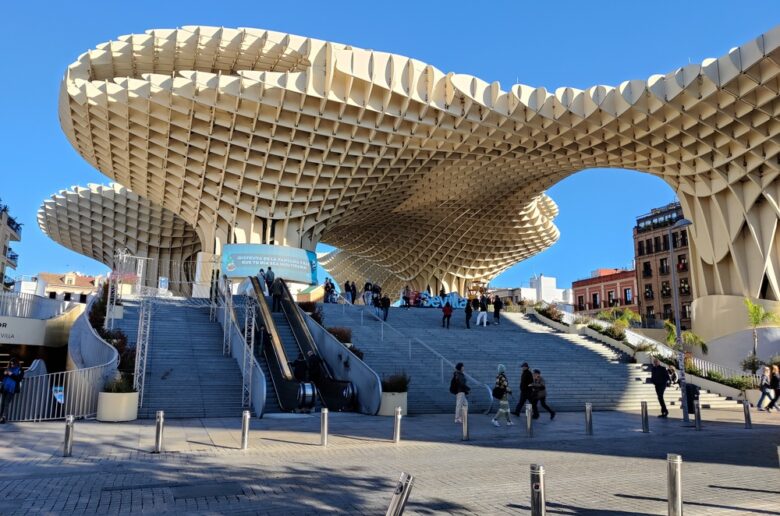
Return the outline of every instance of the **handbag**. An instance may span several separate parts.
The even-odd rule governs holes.
[[[492,390],[492,395],[494,399],[500,400],[504,397],[506,393],[506,389],[502,388],[498,386],[494,386]]]

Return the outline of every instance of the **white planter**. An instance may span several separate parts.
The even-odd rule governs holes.
[[[99,421],[109,422],[132,421],[137,419],[138,405],[138,392],[126,393],[116,393],[100,392],[98,398],[97,416],[95,417]]]
[[[584,324],[573,324],[572,326],[571,324],[572,333],[580,334],[584,334],[584,330],[588,327]]]
[[[596,331],[587,327],[583,329],[583,334],[591,337],[599,341],[609,345],[613,347],[622,351],[630,356],[633,354],[633,349],[624,343],[611,338]],[[639,361],[639,358],[636,359]]]
[[[529,308],[528,313],[535,315],[542,323],[546,325],[551,327],[556,330],[565,333],[576,333],[569,326],[552,320],[540,314],[532,308]]]
[[[403,416],[407,415],[407,392],[400,393],[388,392],[383,392],[378,415],[383,416],[394,416],[396,407],[401,407]]]
[[[125,308],[121,305],[115,305],[117,306],[109,307],[107,315],[107,317],[115,319],[123,319],[123,308]]]
[[[648,364],[652,363],[653,358],[650,353],[646,352],[638,352],[637,351],[636,356],[637,363],[644,364]]]

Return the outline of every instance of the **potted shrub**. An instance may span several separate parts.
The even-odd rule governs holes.
[[[583,316],[579,316],[575,318],[575,319],[572,325],[572,329],[577,333],[583,333],[583,329],[586,328],[589,323],[589,319]]]
[[[396,407],[401,407],[403,416],[407,414],[407,401],[408,387],[411,379],[406,373],[402,372],[391,375],[382,377],[382,398],[378,415],[383,416],[393,416],[395,412]]]
[[[139,394],[133,387],[133,383],[130,375],[119,373],[118,375],[107,382],[102,392],[98,394],[97,420],[107,422],[133,421],[137,418]]]

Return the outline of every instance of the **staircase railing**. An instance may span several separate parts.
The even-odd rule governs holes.
[[[0,316],[25,318],[48,319],[55,317],[64,313],[77,304],[71,301],[62,301],[38,296],[33,294],[17,292],[4,292],[0,294]]]
[[[150,340],[150,334],[152,310],[152,304],[150,298],[143,298],[139,307],[139,318],[137,328],[136,351],[136,356],[134,370],[134,387],[138,393],[139,404],[139,408],[143,406],[147,359]]]
[[[410,337],[402,333],[392,325],[384,321],[371,310],[365,311],[363,307],[343,303],[343,306],[349,306],[349,309],[360,311],[363,318],[363,312],[368,313],[368,316],[380,322],[383,336],[385,325],[396,334],[408,340],[408,355],[410,363],[413,358],[413,351],[428,353],[429,359],[432,354],[434,363],[438,362],[440,373],[440,380],[443,385],[447,385],[447,378],[448,374],[445,374],[445,365],[449,367],[450,371],[454,371],[456,364],[451,361],[426,343],[417,337]],[[476,388],[484,388],[487,399],[487,408],[485,412],[487,414],[491,412],[494,401],[492,394],[492,388],[486,383],[482,382],[468,373],[464,373],[466,378]],[[418,346],[413,346],[411,342],[415,342]]]
[[[265,411],[266,399],[266,378],[254,354],[249,354],[249,361],[243,360],[247,355],[247,344],[236,317],[234,304],[232,298],[232,283],[227,277],[223,277],[218,286],[218,308],[215,313],[216,317],[223,329],[223,346],[227,347],[226,355],[232,356],[240,365],[242,377],[242,403],[246,400],[244,390],[248,384],[251,393],[247,401],[254,410],[257,417],[262,417]]]
[[[82,368],[57,373],[35,374],[35,370],[24,379],[20,387],[20,393],[15,396],[9,408],[8,419],[12,421],[35,421],[63,419],[69,414],[79,418],[96,416],[98,395],[102,390],[107,380],[116,374],[119,358],[117,350],[98,336],[89,323],[88,316],[94,297],[88,304],[87,309],[79,316],[71,329],[69,337],[69,350],[77,350],[81,363],[76,365]]]

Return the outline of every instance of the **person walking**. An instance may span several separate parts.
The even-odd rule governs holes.
[[[675,387],[679,390],[679,381],[675,366],[671,365],[667,368],[669,379],[667,383],[667,387]]]
[[[356,282],[352,280],[350,288],[351,292],[351,303],[353,304],[357,304],[357,299],[358,301],[357,295],[357,291]]]
[[[24,377],[24,372],[16,358],[12,357],[0,380],[0,393],[2,396],[2,401],[0,401],[0,424],[6,423],[9,409],[15,395],[20,392],[20,385]]]
[[[460,361],[455,367],[450,387],[450,392],[456,395],[455,420],[456,423],[462,423],[462,418],[463,410],[468,411],[468,405],[467,396],[470,391],[464,372],[464,364]]]
[[[381,309],[382,311],[383,321],[387,321],[390,305],[391,307],[391,301],[389,297],[385,294],[380,300]]]
[[[271,284],[272,304],[272,311],[275,312],[281,311],[281,301],[283,292],[282,281],[281,279],[277,279]]]
[[[773,394],[770,387],[771,381],[771,370],[769,366],[764,366],[762,370],[762,374],[759,383],[759,389],[761,393],[760,397],[756,404],[756,406],[759,411],[763,411],[765,409],[762,406],[764,400],[767,399],[771,401]]]
[[[492,420],[492,424],[497,427],[500,426],[499,420],[505,417],[507,426],[512,426],[513,424],[510,418],[509,403],[508,397],[511,392],[509,388],[508,381],[505,373],[506,369],[503,364],[499,364],[495,385],[492,392],[494,398],[499,401],[499,407],[495,417]]]
[[[267,288],[266,292],[270,293],[272,292],[272,288],[275,278],[275,274],[272,270],[271,266],[269,266],[265,274],[266,282],[266,286]]]
[[[467,330],[468,329],[470,329],[470,320],[472,316],[473,312],[473,310],[472,305],[470,301],[467,301],[464,311],[465,315],[465,321]]]
[[[258,281],[261,287],[261,291],[262,289],[265,296],[266,294],[266,287],[267,289],[266,280],[266,276],[265,272],[263,268],[261,268],[258,273],[257,276]]]
[[[351,286],[349,281],[346,281],[343,288],[343,296],[348,303],[351,304],[352,302],[352,295]]]
[[[373,286],[371,282],[367,281],[364,286],[363,295],[363,304],[366,306],[371,306],[372,294]]]
[[[452,315],[453,310],[451,305],[448,301],[442,309],[443,316],[442,319],[442,327],[449,329],[450,320]]]
[[[535,369],[533,372],[533,378],[532,389],[533,395],[532,408],[533,418],[538,420],[539,414],[537,404],[540,404],[550,415],[550,419],[553,420],[556,414],[554,410],[549,407],[546,402],[546,385],[539,369]]]
[[[766,408],[767,412],[771,411],[772,408],[780,412],[780,407],[778,407],[778,401],[780,401],[780,367],[777,365],[773,365],[771,370],[770,385],[769,384],[770,390],[774,390],[774,395],[772,399]]]
[[[409,309],[411,306],[411,291],[410,286],[406,285],[402,292],[402,296],[404,307],[405,309]]]
[[[496,326],[500,324],[500,312],[503,307],[503,303],[498,295],[495,295],[493,302],[493,322]]]
[[[661,414],[657,417],[666,418],[669,413],[666,406],[664,398],[664,393],[669,380],[669,374],[667,368],[661,364],[659,360],[656,357],[653,361],[653,365],[651,371],[651,382],[654,386],[661,409]]]
[[[520,387],[519,385],[520,399],[514,411],[515,416],[520,416],[522,410],[526,402],[532,403],[532,393],[533,375],[530,370],[529,366],[527,362],[523,362],[521,366]]]
[[[483,328],[487,326],[488,301],[486,296],[482,295],[479,302],[479,311],[476,323],[478,327],[481,320],[483,324]]]

